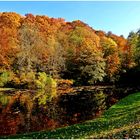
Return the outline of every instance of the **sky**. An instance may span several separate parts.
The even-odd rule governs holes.
[[[24,15],[28,13],[31,13],[37,15],[46,15],[50,17],[59,18],[59,17],[63,18],[67,21],[80,20],[84,22],[96,30],[102,30],[106,32],[110,31],[115,34],[119,35],[123,35],[126,37],[128,36],[129,32],[134,30],[135,31],[140,28],[140,1],[89,1],[0,1],[0,12],[16,12],[22,15]]]

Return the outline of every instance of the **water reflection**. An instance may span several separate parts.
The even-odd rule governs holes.
[[[12,95],[7,92],[0,92],[0,135],[15,134],[15,133],[28,132],[34,130],[40,130],[43,128],[40,128],[41,124],[39,124],[39,128],[37,125],[30,125],[37,121],[43,123],[45,123],[41,120],[44,119],[44,121],[47,117],[48,112],[46,108],[50,106],[49,105],[52,99],[53,96],[54,98],[55,90],[51,89],[53,90],[47,90],[47,93],[45,90],[31,91],[13,91]],[[48,121],[50,120],[48,119],[46,120]],[[52,94],[50,93],[51,91],[52,93]]]
[[[85,89],[64,94],[57,94],[56,89],[50,88],[51,89],[33,91],[29,90],[23,90],[0,92],[0,135],[6,135],[36,131],[54,129],[61,126],[70,125],[76,123],[82,122],[86,120],[95,118],[103,113],[103,111],[115,103],[121,98],[127,95],[128,92],[130,93],[130,90],[125,94],[124,89],[109,89],[89,90]]]

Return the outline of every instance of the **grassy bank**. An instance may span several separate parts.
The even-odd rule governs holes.
[[[79,138],[77,139],[84,138],[140,138],[140,122],[139,124],[140,118],[140,92],[138,93],[132,94],[119,101],[119,102],[106,111],[101,117],[94,120],[88,121],[84,123],[80,124],[73,125],[68,127],[60,128],[52,131],[32,132],[34,133],[16,135],[7,137],[0,137],[3,138],[39,138],[48,138],[55,139],[59,138],[64,139]]]

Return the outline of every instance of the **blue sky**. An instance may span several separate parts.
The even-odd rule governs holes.
[[[37,15],[46,15],[50,17],[61,17],[65,19],[67,21],[71,21],[76,20],[78,19],[83,21],[89,25],[90,26],[97,30],[102,30],[107,31],[105,32],[111,31],[116,34],[120,35],[123,34],[126,38],[130,31],[135,30],[140,28],[140,1],[134,1],[136,2],[130,1],[126,2],[126,1],[121,2],[121,1],[91,1],[61,1],[31,1],[30,2],[24,1],[4,1],[0,1],[0,12],[10,12],[10,11],[19,13],[20,14],[24,15],[27,13],[31,13]]]

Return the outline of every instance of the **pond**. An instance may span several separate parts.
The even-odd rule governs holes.
[[[62,94],[58,94],[58,97],[52,98],[43,90],[34,91],[30,90],[15,90],[1,91],[0,94],[0,134],[1,136],[5,135],[9,135],[22,133],[29,132],[45,130],[49,130],[82,122],[99,117],[102,113],[112,105],[122,98],[135,91],[131,88],[125,88],[105,87],[107,88],[102,87],[98,88],[84,87],[80,88],[74,88],[70,91]]]

